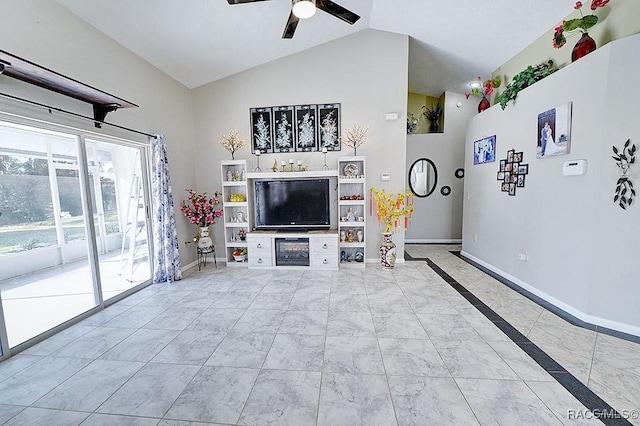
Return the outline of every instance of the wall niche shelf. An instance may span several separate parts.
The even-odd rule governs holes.
[[[104,122],[107,114],[121,108],[139,107],[137,105],[125,100],[70,78],[51,70],[1,50],[0,51],[0,74],[20,80],[91,104],[93,108],[95,127],[101,127],[100,122]]]

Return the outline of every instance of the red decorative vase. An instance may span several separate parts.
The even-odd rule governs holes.
[[[484,95],[478,106],[478,113],[480,113],[489,108],[490,106],[490,102]]]
[[[575,45],[573,49],[571,58],[573,63],[574,62],[579,59],[596,50],[596,45],[595,41],[591,38],[587,32],[585,32]]]

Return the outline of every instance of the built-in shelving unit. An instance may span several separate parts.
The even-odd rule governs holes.
[[[235,249],[240,249],[247,248],[247,241],[242,238],[240,232],[244,231],[244,238],[246,238],[246,234],[250,228],[246,160],[223,160],[221,163],[221,172],[224,226],[225,248],[225,257],[227,266],[247,266],[249,261],[237,262],[232,254]]]
[[[338,221],[340,266],[347,266],[364,267],[366,256],[366,216],[367,196],[365,172],[365,156],[348,156],[338,158]]]

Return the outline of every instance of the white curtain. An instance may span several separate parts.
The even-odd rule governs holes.
[[[181,265],[173,199],[166,150],[166,143],[164,135],[158,135],[150,138],[152,152],[151,156],[152,164],[152,177],[151,182],[153,213],[152,219],[153,223],[153,237],[155,254],[153,279],[153,283],[168,282],[182,279]]]

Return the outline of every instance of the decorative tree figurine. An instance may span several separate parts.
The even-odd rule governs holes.
[[[361,146],[366,142],[368,129],[360,126],[358,124],[353,124],[352,128],[345,130],[345,135],[342,139],[341,143],[349,147],[353,148],[353,155],[356,156],[357,154],[357,148]]]
[[[245,146],[245,141],[240,138],[240,131],[233,130],[227,135],[222,134],[219,142],[226,150],[230,152],[232,156],[232,161],[234,158],[235,152],[244,146]]]

